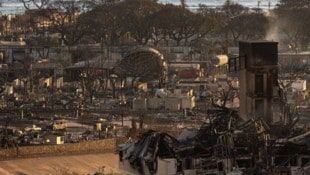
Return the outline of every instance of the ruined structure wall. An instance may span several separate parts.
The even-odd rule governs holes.
[[[116,139],[112,138],[113,139],[108,139],[92,141],[68,144],[56,145],[48,145],[28,146],[24,146],[16,148],[11,148],[7,149],[1,148],[0,151],[0,159],[19,158],[23,158],[39,156],[49,156],[60,155],[73,154],[86,153],[97,152],[114,151],[118,145],[116,144],[120,142]]]
[[[240,117],[245,121],[247,121],[249,119],[247,111],[247,98],[246,94],[247,90],[246,89],[247,87],[245,83],[240,83],[240,90],[239,94],[240,102],[239,101],[240,105],[240,109],[239,107],[240,113]],[[239,81],[242,82],[246,82],[246,70],[240,70],[239,75]]]
[[[258,41],[252,42],[239,42],[239,52],[240,60],[239,64],[240,96],[240,117],[245,120],[254,117],[262,118],[268,123],[273,123],[273,112],[270,107],[274,105],[272,100],[274,96],[273,89],[278,87],[276,81],[277,81],[278,57],[277,43],[275,42]]]

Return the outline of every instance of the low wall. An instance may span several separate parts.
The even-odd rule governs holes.
[[[21,158],[33,157],[40,156],[50,156],[59,155],[78,154],[83,153],[102,152],[106,152],[115,151],[117,147],[118,146],[116,145],[123,141],[121,141],[117,139],[111,138],[113,139],[107,139],[92,141],[83,142],[66,144],[58,145],[49,145],[27,146],[23,146],[16,148],[12,148],[6,149],[0,148],[0,159]]]

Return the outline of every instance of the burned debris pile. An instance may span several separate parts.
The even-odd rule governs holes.
[[[178,138],[178,144],[165,144],[165,150],[173,150],[174,154],[167,157],[157,156],[156,152],[149,152],[153,158],[157,158],[157,166],[157,171],[136,171],[125,166],[119,166],[126,171],[129,171],[135,174],[143,172],[143,174],[184,174],[193,175],[197,174],[212,175],[240,174],[251,175],[295,175],[310,174],[310,134],[309,127],[302,123],[298,126],[299,116],[296,106],[293,103],[288,101],[286,87],[279,85],[278,54],[278,42],[269,41],[241,41],[239,44],[239,57],[229,58],[227,65],[229,70],[226,75],[232,78],[238,78],[239,85],[235,86],[230,82],[224,87],[218,82],[217,88],[211,87],[205,87],[209,90],[214,90],[214,94],[207,97],[208,101],[202,103],[202,106],[208,104],[208,109],[201,110],[205,116],[204,123],[199,127],[189,129],[185,128]],[[139,168],[144,169],[146,161],[142,159],[136,159],[133,161],[125,156],[120,156],[122,162],[130,161],[140,165]],[[134,147],[134,149],[143,150],[147,150],[146,145],[139,147]],[[161,145],[161,139],[156,139],[155,146]],[[123,149],[119,154],[134,152]],[[152,138],[157,132],[152,131],[152,135],[146,136]],[[135,144],[149,139],[143,138],[143,140],[137,141]],[[238,96],[238,101],[234,102],[236,96]],[[232,101],[232,104],[228,105],[227,101]],[[152,158],[152,162],[156,161]]]
[[[140,139],[133,143],[129,143],[121,146],[120,155],[121,162],[128,161],[133,169],[137,170],[141,174],[158,174],[158,159],[174,159],[176,163],[175,167],[175,172],[181,174],[187,174],[183,172],[189,172],[197,174],[228,174],[231,172],[239,172],[239,174],[293,174],[310,173],[310,132],[305,130],[292,128],[289,132],[279,131],[275,132],[280,128],[267,124],[263,119],[259,118],[243,121],[239,119],[236,111],[225,109],[208,110],[209,122],[203,123],[199,129],[191,128],[184,129],[177,139],[163,132],[149,131],[141,135]],[[146,166],[148,171],[144,171]],[[272,134],[274,133],[283,133],[281,134]],[[284,135],[286,137],[279,137]]]
[[[178,146],[179,142],[173,137],[165,133],[150,130],[142,134],[139,140],[131,144],[127,144],[120,148],[120,160],[128,160],[131,167],[132,167],[142,173],[143,171],[143,163],[147,167],[149,172],[153,173],[157,171],[157,157],[164,158],[176,158],[176,154],[175,150]]]

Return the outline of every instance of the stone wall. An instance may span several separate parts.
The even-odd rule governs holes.
[[[111,139],[107,139],[101,140],[91,141],[76,143],[57,145],[49,145],[27,146],[23,146],[16,148],[12,148],[6,149],[0,148],[0,159],[21,158],[33,157],[40,156],[49,156],[60,155],[79,154],[83,153],[102,152],[108,152],[115,151],[119,142],[123,142],[113,138]]]

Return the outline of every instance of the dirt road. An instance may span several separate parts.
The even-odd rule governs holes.
[[[0,175],[61,175],[66,173],[74,175],[85,175],[89,174],[92,175],[96,172],[103,172],[102,167],[104,167],[104,172],[109,173],[118,174],[118,155],[111,153],[99,153],[97,154],[91,154],[75,155],[67,156],[49,157],[33,158],[23,159],[19,159],[0,161]]]

